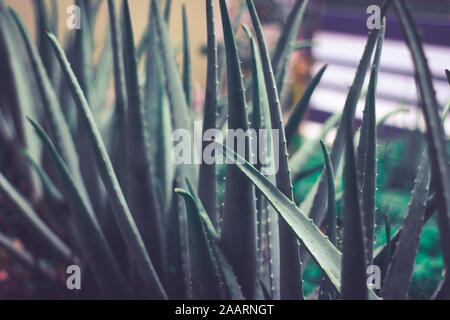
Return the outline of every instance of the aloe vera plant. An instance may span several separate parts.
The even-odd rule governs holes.
[[[412,53],[426,126],[425,135],[427,140],[402,227],[391,235],[388,211],[386,215],[386,243],[375,248],[377,209],[377,127],[393,113],[377,118],[376,88],[385,31],[389,26],[385,19],[381,29],[371,31],[342,112],[336,112],[323,124],[317,137],[303,138],[300,147],[295,141],[313,95],[328,67],[324,65],[312,79],[287,121],[283,121],[282,97],[289,89],[286,77],[293,52],[314,44],[296,40],[310,1],[296,0],[273,49],[268,46],[255,1],[243,0],[232,22],[226,0],[205,0],[207,71],[202,115],[195,104],[192,70],[193,51],[189,30],[189,1],[182,8],[182,68],[178,63],[168,31],[173,2],[152,0],[146,30],[140,41],[136,41],[129,1],[107,0],[109,24],[99,62],[94,59],[95,42],[92,36],[100,1],[76,1],[81,10],[82,26],[63,42],[53,33],[58,27],[57,1],[53,1],[50,12],[41,0],[36,2],[38,32],[35,45],[19,15],[0,0],[0,68],[8,77],[7,89],[0,88],[0,248],[30,271],[31,278],[50,287],[54,298],[68,294],[61,266],[78,265],[92,282],[75,298],[138,299],[304,299],[304,265],[310,257],[322,272],[315,291],[319,300],[354,299],[408,299],[421,236],[426,222],[436,213],[446,274],[431,298],[449,299],[450,238],[448,138],[442,125],[449,107],[441,113],[434,93],[431,74],[412,14],[403,0],[393,1]],[[210,151],[215,161],[197,164],[193,151],[180,163],[172,158],[177,146],[171,133],[184,132],[190,137],[182,143],[196,144],[194,120],[203,118],[199,148],[202,154]],[[216,133],[228,129],[258,132],[244,137],[245,152],[229,145],[232,135],[221,141]],[[355,132],[355,112],[369,69],[370,75],[362,126]],[[378,265],[384,277],[380,290],[367,287],[367,266]],[[298,205],[293,186],[324,170]],[[269,162],[278,164],[277,171],[267,173],[259,147],[263,141]],[[247,10],[253,27],[243,26],[246,39],[237,38],[241,18]],[[243,77],[243,45],[249,47],[249,74]],[[337,126],[337,132],[329,153],[325,137]],[[8,164],[3,158],[12,150],[16,164]],[[392,1],[386,0],[381,11],[384,17]],[[309,166],[319,149],[320,161]],[[27,227],[26,235],[11,220]],[[24,247],[15,245],[15,237],[23,239]],[[223,43],[218,41],[219,28],[223,31]],[[221,26],[215,24],[220,12]],[[25,76],[28,67],[33,77]]]

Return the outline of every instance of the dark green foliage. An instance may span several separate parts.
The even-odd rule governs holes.
[[[67,167],[64,163],[50,139],[38,124],[30,120],[33,126],[51,155],[54,164],[63,182],[64,192],[74,215],[74,220],[78,230],[82,244],[89,258],[89,264],[95,274],[95,278],[100,289],[105,298],[127,298],[131,297],[131,291],[126,282],[125,278],[116,262],[97,221],[94,214],[84,201]]]
[[[188,106],[191,106],[192,100],[191,96],[192,92],[191,65],[191,57],[190,50],[189,35],[188,22],[186,10],[186,6],[183,4],[182,8],[183,26],[183,85],[187,103]]]
[[[342,119],[346,144],[345,148],[344,177],[343,224],[344,222],[343,249],[342,272],[342,288],[341,295],[343,299],[360,300],[367,299],[366,273],[365,248],[364,233],[360,205],[359,195],[360,195],[356,172],[356,164],[353,139],[353,113],[350,109],[346,109]]]
[[[325,160],[325,167],[327,175],[328,187],[328,193],[327,216],[327,226],[326,233],[331,243],[336,247],[338,242],[337,235],[337,224],[336,199],[335,195],[334,174],[329,153],[325,144],[322,140],[320,141]],[[329,279],[324,275],[321,280],[319,295],[319,300],[333,300],[336,296],[336,292],[331,283]]]
[[[432,164],[432,180],[434,181],[437,194],[440,200],[438,203],[438,224],[440,232],[442,253],[447,273],[450,273],[450,169],[449,158],[446,149],[444,128],[440,118],[439,110],[440,110],[433,87],[432,78],[425,55],[420,35],[411,13],[404,0],[395,1],[395,6],[396,12],[402,24],[406,40],[410,49],[415,68],[418,86],[420,93],[422,111],[424,115],[427,127],[427,138],[430,157]]]
[[[207,25],[208,41],[207,48],[208,52],[207,57],[208,60],[207,71],[203,125],[203,135],[209,130],[216,128],[216,114],[218,99],[218,65],[217,44],[215,27],[214,8],[213,0],[206,0],[207,18]],[[217,224],[218,217],[217,212],[217,202],[216,169],[215,163],[211,164],[202,163],[200,166],[198,192],[205,209],[213,223]],[[209,141],[203,141],[202,148],[203,152],[208,145]]]
[[[279,159],[274,161],[278,161],[278,171],[276,175],[276,185],[284,195],[293,200],[292,186],[288,161],[287,146],[281,112],[281,107],[276,82],[262,28],[254,5],[251,0],[247,0],[247,5],[249,9],[261,53],[261,59],[262,63],[272,125],[272,129],[279,131],[279,141],[273,141],[279,145]],[[280,260],[281,290],[281,299],[303,299],[301,271],[299,252],[298,245],[294,234],[283,220],[279,220],[280,236]]]
[[[392,137],[377,144],[377,127],[400,109],[377,118],[376,87],[385,27],[371,31],[342,112],[331,115],[316,137],[298,137],[298,129],[327,66],[323,66],[312,79],[285,126],[280,100],[293,51],[313,46],[314,42],[296,42],[309,1],[297,0],[287,18],[275,48],[268,47],[253,0],[242,0],[232,24],[225,0],[219,0],[224,42],[218,44],[213,0],[206,0],[207,60],[205,100],[202,116],[193,105],[191,53],[186,9],[183,5],[183,64],[178,66],[168,31],[172,1],[152,0],[146,31],[136,47],[128,1],[108,0],[109,25],[97,63],[93,37],[97,12],[101,1],[76,0],[81,9],[82,29],[69,31],[64,51],[51,30],[58,30],[57,0],[52,0],[49,11],[44,1],[36,1],[37,35],[35,46],[19,16],[0,1],[0,70],[6,79],[0,91],[0,246],[8,257],[26,267],[36,296],[41,299],[41,286],[50,298],[163,299],[303,299],[303,290],[310,299],[381,299],[367,287],[367,266],[374,264],[381,268],[382,288],[375,292],[385,299],[428,298],[449,299],[450,240],[448,139],[442,122],[450,107],[439,108],[418,30],[404,0],[393,1],[413,57],[422,110],[426,121],[425,135],[427,143],[419,168],[414,161],[407,161],[408,174],[392,175],[408,159],[420,158],[418,149],[407,148]],[[208,133],[210,129],[224,129],[256,130],[256,143],[246,134],[244,154],[224,145],[213,133],[199,141],[192,134]],[[228,160],[224,163],[175,163],[173,156],[179,142]],[[244,84],[238,46],[243,42],[234,36],[247,9],[254,29],[243,28],[249,44],[249,73]],[[63,270],[74,263],[83,269],[83,291],[69,296]],[[372,64],[361,129],[354,133],[355,111]],[[323,140],[334,127],[339,126],[329,152]],[[268,164],[261,154],[264,150],[271,163],[277,164],[278,172],[266,173]],[[173,141],[174,129],[191,135],[185,141]],[[194,127],[194,121],[203,116],[203,128]],[[387,0],[381,9],[384,17],[391,2]],[[418,138],[423,134],[418,131],[404,136]],[[291,181],[291,169],[295,183],[295,198]],[[259,151],[263,138],[267,149]],[[115,9],[122,4],[120,18]],[[23,241],[24,247],[16,245],[16,239]],[[192,151],[187,159],[196,160]],[[249,164],[255,153],[257,162]],[[441,249],[434,244],[441,239]],[[268,130],[266,137],[260,130]]]
[[[365,236],[366,262],[368,266],[372,265],[373,259],[373,255],[375,220],[376,181],[376,145],[377,141],[376,110],[375,101],[379,66],[384,39],[385,33],[385,21],[384,19],[378,42],[373,64],[368,90],[361,129],[360,139],[357,152],[358,182],[361,188],[361,206]]]
[[[308,5],[309,0],[297,0],[294,5],[285,23],[275,50],[272,60],[273,71],[275,75],[276,83],[281,96],[283,89],[285,80],[289,66],[291,55],[295,49],[294,44],[297,39],[297,35]]]
[[[157,298],[165,298],[166,295],[148,254],[135,222],[132,216],[120,186],[103,142],[96,125],[91,111],[85,96],[66,58],[64,53],[53,34],[47,33],[48,37],[53,47],[67,81],[69,82],[72,94],[84,124],[88,131],[89,141],[94,152],[97,166],[108,193],[112,208],[124,239],[129,245],[141,276],[146,279],[147,291]]]
[[[260,278],[262,282],[269,290],[269,295],[275,300],[280,299],[280,260],[279,233],[278,218],[276,213],[261,193],[257,190],[256,195],[256,209],[258,233],[257,232],[258,246],[258,255]],[[270,113],[260,54],[255,41],[249,29],[245,25],[243,27],[249,40],[252,54],[253,90],[253,96],[258,98],[253,99],[252,121],[252,126],[257,132],[257,136],[258,142],[264,141],[267,146],[267,154],[270,160],[270,164],[274,164],[275,160],[275,156],[272,149],[273,144],[273,140],[271,128]],[[262,167],[261,159],[258,152],[256,168],[261,171]],[[259,133],[261,128],[267,130],[267,137]],[[268,177],[272,183],[275,183],[275,175],[269,175]]]
[[[138,71],[131,20],[128,4],[128,0],[124,1],[124,40],[125,62],[127,73],[128,104],[127,123],[128,128],[127,135],[128,139],[127,143],[128,153],[128,172],[127,191],[130,208],[151,258],[160,277],[164,277],[164,263],[163,240],[161,216],[156,198],[151,171],[151,166],[147,116],[141,98],[138,80]]]
[[[315,89],[319,83],[328,65],[324,65],[318,72],[314,77],[305,92],[302,97],[297,104],[288,121],[285,127],[285,131],[287,144],[289,146],[299,126],[303,119],[309,104],[312,95]]]
[[[403,230],[396,247],[395,253],[388,269],[381,295],[387,299],[406,299],[407,297],[417,252],[425,215],[430,179],[430,169],[428,161],[428,155],[425,150],[420,164],[408,212],[403,226]]]
[[[256,234],[255,197],[253,185],[233,166],[227,166],[226,171],[225,205],[224,210],[222,241],[227,254],[242,288],[243,294],[249,299],[254,299],[256,294],[257,277],[256,254]],[[220,0],[220,8],[224,33],[226,52],[228,87],[228,129],[241,129],[246,131],[248,127],[247,108],[245,96],[245,92],[237,48],[225,0]],[[245,145],[246,149],[245,157],[248,158],[251,151],[250,149],[249,137],[246,137]]]

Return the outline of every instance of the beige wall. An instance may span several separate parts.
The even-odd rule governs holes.
[[[189,23],[192,61],[192,72],[194,80],[203,87],[205,81],[206,59],[200,53],[201,47],[206,44],[206,31],[205,4],[205,0],[172,0],[172,12],[170,22],[170,35],[174,48],[182,44],[182,30],[181,7],[182,3],[186,4]],[[150,0],[129,0],[136,39],[140,38],[147,24]],[[35,34],[34,9],[33,0],[6,0],[6,3],[15,9],[23,19],[34,37]],[[96,30],[95,35],[97,43],[102,43],[105,28],[108,27],[107,1],[103,0],[96,23]],[[61,37],[67,30],[65,28],[67,16],[66,9],[73,1],[69,0],[58,0],[59,6],[59,36]],[[46,0],[49,4],[50,1]]]

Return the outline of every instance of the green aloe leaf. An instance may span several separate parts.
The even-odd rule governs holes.
[[[52,24],[51,22],[52,28],[52,30],[58,30],[59,22],[59,11],[58,1],[56,0],[51,0],[51,18]]]
[[[261,274],[260,277],[264,284],[263,288],[267,287],[269,292],[270,299],[280,300],[280,256],[279,237],[278,216],[277,214],[260,192],[256,192],[257,225],[258,227],[258,256],[260,263],[259,269]],[[261,139],[266,139],[258,147],[265,146],[267,159],[264,159],[264,165],[269,167],[274,164],[275,160],[272,148],[273,144],[269,106],[260,54],[256,43],[249,29],[245,25],[243,27],[249,40],[252,54],[253,90],[253,97],[252,126],[257,132],[259,144]],[[261,171],[262,164],[259,158],[262,155],[258,152],[257,170]],[[269,175],[270,182],[275,183],[275,175]],[[261,130],[266,130],[267,137],[263,134]]]
[[[390,258],[386,259],[385,259],[383,267],[385,272],[384,273],[384,277],[386,274],[386,272],[389,266],[389,265],[391,258],[392,239],[391,232],[391,225],[387,213],[383,213],[385,227],[386,245],[386,256]]]
[[[318,72],[311,81],[304,93],[302,97],[297,104],[287,122],[285,128],[286,140],[289,148],[290,144],[297,131],[299,126],[303,119],[309,104],[312,95],[315,89],[319,83],[328,65],[324,65]]]
[[[353,132],[354,118],[354,111],[347,107],[344,111],[342,122],[344,125],[345,145],[344,178],[344,183],[343,218],[344,225],[343,244],[342,271],[342,290],[341,295],[344,300],[363,300],[368,298],[368,289],[366,283],[366,257],[362,219],[359,196],[360,192],[358,185],[356,169],[356,162],[354,150]]]
[[[187,209],[188,217],[190,252],[190,258],[193,288],[193,298],[202,300],[209,299],[225,299],[225,292],[224,281],[214,254],[211,241],[216,241],[209,239],[203,222],[200,216],[203,215],[203,219],[207,215],[198,197],[189,182],[187,181],[190,193],[179,188],[174,191],[184,198]]]
[[[195,224],[197,229],[201,226],[202,233],[195,232],[197,230],[191,230],[198,236],[203,234],[203,241],[207,244],[208,254],[210,256],[197,262],[204,264],[210,258],[215,272],[215,279],[220,281],[214,290],[219,290],[220,296],[226,299],[240,300],[244,299],[240,286],[229,262],[225,255],[220,248],[218,244],[219,239],[216,231],[212,223],[204,209],[199,198],[196,193],[192,185],[187,180],[187,184],[191,194],[184,195],[185,199],[189,201],[193,212],[189,216]],[[211,299],[210,294],[208,299]]]
[[[17,138],[15,144],[15,148],[25,149],[29,150],[34,159],[41,159],[41,146],[37,138],[26,124],[26,116],[31,116],[35,117],[39,110],[34,109],[33,96],[23,61],[20,54],[21,50],[15,37],[19,37],[7,11],[2,2],[0,2],[0,45],[3,49],[5,66],[7,73],[11,76],[10,80],[5,87],[8,91],[10,111]],[[36,200],[41,197],[42,187],[36,174],[25,163],[24,157],[18,159],[22,164],[22,169],[18,177],[27,187],[26,193]]]
[[[334,176],[330,155],[326,146],[322,139],[320,142],[324,156],[325,162],[325,167],[327,175],[328,187],[328,193],[327,216],[327,228],[326,233],[331,243],[336,247],[338,242],[337,235],[337,221],[336,202]],[[323,275],[321,279],[319,294],[319,300],[331,300],[335,299],[336,295],[336,291],[329,279],[324,275]]]
[[[330,116],[327,120],[322,126],[320,133],[316,136],[304,142],[298,150],[294,153],[292,155],[289,160],[289,166],[292,171],[292,176],[296,176],[303,170],[305,166],[314,154],[320,139],[324,139],[331,130],[336,127],[340,120],[342,116],[342,111],[334,114]],[[316,195],[312,191],[308,194],[307,198]],[[306,201],[301,205],[306,207]]]
[[[377,248],[374,252],[374,265],[377,265],[381,267],[383,272],[387,271],[387,267],[389,264],[393,254],[394,254],[403,228],[401,226],[390,238],[385,244]],[[429,197],[427,203],[424,218],[423,224],[425,225],[434,214],[437,210],[437,203],[436,199],[437,199],[434,193],[433,196]]]
[[[294,47],[294,51],[295,51],[299,50],[313,47],[318,45],[318,43],[313,41],[300,41],[302,42],[298,42]]]
[[[278,162],[278,171],[276,175],[277,186],[285,196],[292,200],[293,198],[292,186],[288,162],[287,147],[278,92],[270,58],[263,32],[254,4],[252,0],[247,0],[247,5],[256,32],[256,36],[260,49],[266,87],[271,117],[272,129],[279,131],[279,140],[274,142],[279,144],[279,159],[274,160]],[[298,244],[294,234],[283,220],[280,220],[280,251],[281,299],[303,299],[300,259],[298,252]]]
[[[50,139],[41,127],[33,120],[29,119],[50,154],[54,165],[61,179],[64,194],[71,207],[75,224],[79,233],[83,248],[86,252],[88,258],[88,262],[94,273],[97,283],[105,298],[127,298],[131,297],[131,292],[126,282],[125,276],[120,270],[118,265],[97,221],[94,218],[95,215],[85,202],[69,170]]]
[[[389,264],[391,260],[392,256],[396,251],[397,246],[402,233],[403,227],[402,225],[396,232],[389,240],[385,245],[381,246],[375,251],[374,258],[374,264],[384,267],[381,272],[386,272]],[[438,207],[436,194],[435,193],[427,199],[426,208],[423,219],[422,224],[425,225],[428,220],[432,217],[437,210]],[[442,123],[444,122],[448,113],[449,109],[445,108],[441,114],[441,119]]]
[[[164,259],[162,227],[162,223],[155,192],[153,185],[153,179],[151,171],[151,166],[148,125],[146,111],[141,100],[138,76],[138,70],[131,19],[128,2],[128,0],[124,0],[124,44],[125,62],[127,73],[127,81],[128,97],[129,101],[127,118],[128,124],[128,137],[127,145],[129,149],[128,166],[128,188],[127,193],[131,211],[136,222],[150,256],[158,274],[164,278]]]
[[[73,69],[81,88],[92,111],[97,121],[98,115],[98,105],[95,104],[96,93],[93,89],[94,78],[93,49],[93,23],[92,16],[94,12],[90,11],[91,7],[91,2],[84,0],[76,0],[75,3],[80,9],[81,29],[76,30],[75,41],[72,49],[73,51],[70,57],[73,64]],[[80,157],[80,167],[83,178],[95,212],[98,216],[99,220],[103,220],[101,216],[106,200],[101,180],[96,169],[93,165],[95,157],[91,149],[88,135],[78,114],[77,119],[77,125],[76,134],[74,138],[77,144],[77,150]]]
[[[438,220],[443,258],[445,266],[446,272],[450,274],[450,171],[449,158],[446,150],[445,135],[444,128],[439,115],[439,108],[432,82],[432,76],[425,55],[418,28],[407,5],[403,0],[395,1],[395,9],[402,25],[407,43],[410,49],[416,72],[416,76],[421,99],[421,105],[425,120],[427,129],[427,137],[432,169],[432,173],[435,186],[439,200]]]
[[[327,213],[327,234],[330,240],[333,245],[337,246],[337,237],[336,204],[336,198],[335,200],[336,195],[334,181],[334,172],[331,164],[331,160],[330,155],[326,146],[322,139],[321,141],[321,145],[324,156],[325,162],[325,167],[327,174],[328,188],[329,192],[328,196]]]
[[[54,64],[54,56],[50,46],[46,40],[44,30],[49,29],[54,21],[50,22],[50,18],[46,8],[45,0],[38,0],[33,2],[35,11],[36,19],[37,40],[39,53],[46,71],[52,81],[54,80],[55,65]],[[52,27],[51,29],[52,33],[58,31]]]
[[[370,33],[361,59],[356,72],[354,80],[348,94],[344,108],[344,113],[349,114],[353,117],[361,94],[363,83],[370,65],[371,59],[381,30],[375,29],[370,32]],[[327,195],[327,184],[324,174],[316,184],[316,185],[311,191],[311,197],[315,198],[311,201],[302,203],[301,209],[309,215],[317,225],[321,225],[324,217]],[[336,171],[341,161],[345,143],[344,137],[345,121],[341,121],[335,140],[331,148],[331,158],[334,170]],[[384,17],[391,3],[391,0],[385,0],[381,9],[381,16]]]
[[[407,299],[417,253],[426,210],[427,201],[430,184],[430,179],[431,173],[429,164],[427,151],[425,150],[422,157],[411,198],[407,215],[405,219],[400,237],[392,260],[388,269],[381,294],[384,299]]]
[[[222,241],[226,253],[240,283],[245,297],[249,299],[255,299],[257,280],[256,233],[255,197],[253,185],[233,166],[226,166],[225,206],[224,211]],[[227,66],[228,90],[228,129],[237,129],[248,130],[247,108],[245,96],[245,92],[237,48],[225,0],[220,0],[220,7],[225,43]],[[246,157],[250,155],[250,149],[249,137],[245,137]]]
[[[152,10],[156,25],[159,38],[160,48],[164,68],[166,77],[166,83],[167,91],[174,119],[174,125],[175,129],[186,129],[190,131],[192,126],[185,95],[180,77],[174,56],[168,33],[167,26],[162,18],[161,10],[156,0],[152,0]]]
[[[166,0],[164,11],[164,18],[167,25],[168,26],[169,26],[171,11],[172,4],[172,0]]]
[[[173,127],[175,130],[192,132],[193,128],[191,116],[189,109],[187,105],[181,78],[179,74],[170,40],[167,27],[162,17],[161,9],[156,0],[152,0],[152,14],[155,20],[155,23],[159,39],[160,48],[165,75],[166,85],[166,89],[171,108]],[[183,172],[182,175],[189,178],[196,186],[198,177],[197,172],[197,167],[189,164],[183,164],[181,167]],[[181,183],[184,185],[184,179]]]
[[[108,95],[111,83],[111,78],[113,75],[113,65],[115,64],[113,54],[114,56],[113,50],[111,50],[112,44],[111,33],[109,28],[105,33],[103,42],[104,44],[102,50],[100,54],[99,60],[95,67],[93,74],[95,80],[93,84],[95,94],[93,98],[92,104],[94,105],[94,110],[100,110],[99,118],[102,119],[101,117],[104,105],[108,102]]]
[[[154,297],[161,298],[167,298],[166,294],[157,275],[146,249],[144,243],[128,206],[109,157],[94,120],[90,107],[65,55],[56,38],[53,34],[48,33],[48,37],[60,64],[66,79],[69,83],[72,94],[77,106],[80,115],[86,128],[90,144],[94,152],[97,166],[108,194],[111,205],[114,214],[128,248],[136,262],[136,266],[148,290]]]
[[[192,133],[192,121],[190,112],[187,105],[181,78],[178,72],[173,50],[168,33],[168,29],[161,12],[161,9],[156,0],[152,0],[151,8],[152,16],[154,20],[159,40],[159,44],[162,58],[162,64],[165,72],[166,90],[171,109],[173,128],[172,129]],[[178,266],[183,273],[179,276],[183,279],[184,293],[185,297],[190,297],[192,294],[189,266],[189,254],[187,224],[187,214],[184,205],[177,205],[178,209],[174,218],[177,219],[177,231],[180,237],[176,245],[179,246],[181,257],[180,265]],[[197,177],[197,167],[191,164],[184,163],[179,166],[178,176],[175,180],[175,188],[182,188],[186,189],[184,178],[186,177],[196,185]],[[173,201],[178,203],[178,198]]]
[[[26,150],[24,150],[25,156],[32,166],[36,171],[40,178],[42,182],[47,195],[49,198],[52,204],[56,204],[61,205],[64,201],[64,197],[41,166],[33,159],[30,153]]]
[[[60,154],[69,168],[80,190],[88,205],[91,206],[88,194],[81,175],[78,156],[74,142],[57,97],[50,79],[42,61],[35,47],[34,47],[22,21],[15,11],[10,11],[18,26],[25,43],[30,59],[43,105],[46,112],[51,131],[54,138],[57,149]]]
[[[377,175],[376,154],[377,133],[376,118],[376,107],[375,105],[379,66],[384,39],[386,23],[384,19],[375,54],[369,85],[360,136],[359,146],[357,152],[358,182],[361,187],[361,208],[363,216],[363,223],[365,231],[366,251],[366,262],[368,266],[372,265],[373,259],[373,247],[375,239],[375,211],[376,189],[376,179]]]
[[[214,8],[214,4],[213,0],[206,0],[207,28],[208,37],[207,50],[207,72],[205,100],[203,119],[203,138],[209,129],[216,129],[216,117],[218,98],[218,65],[217,44],[215,28]],[[203,162],[200,166],[199,176],[198,193],[207,213],[212,221],[216,224],[218,219],[217,210],[217,198],[216,167],[215,163],[209,164]],[[202,152],[208,147],[209,141],[203,141]]]
[[[89,103],[92,103],[93,98],[92,87],[91,85],[93,81],[93,65],[92,48],[93,44],[92,33],[92,28],[89,9],[90,4],[84,0],[76,0],[76,3],[80,9],[81,28],[76,31],[76,36],[74,48],[75,57],[74,66],[74,70],[77,77]]]
[[[30,164],[37,172],[44,186],[46,197],[48,200],[49,208],[52,212],[56,222],[61,225],[67,233],[69,239],[68,244],[78,256],[81,256],[83,260],[87,257],[81,247],[79,231],[76,228],[72,218],[67,211],[67,202],[60,191],[53,183],[50,178],[44,170],[31,156],[25,149],[24,151],[25,155]]]
[[[0,192],[6,199],[16,213],[30,225],[39,238],[51,248],[53,252],[63,259],[68,262],[73,261],[73,254],[71,249],[47,226],[34,210],[28,201],[6,178],[1,172],[0,174]]]
[[[166,243],[168,271],[167,286],[169,295],[171,299],[193,299],[192,284],[190,266],[190,254],[188,228],[188,220],[187,211],[182,198],[175,196],[172,199],[172,205],[167,213],[166,222]],[[173,184],[173,189],[180,189],[179,186],[185,186],[182,182],[182,167],[178,167]]]
[[[234,165],[261,191],[278,213],[288,224],[295,233],[300,242],[306,247],[318,265],[326,274],[337,290],[341,291],[341,267],[342,255],[339,251],[310,219],[288,198],[274,185],[250,164],[241,157],[220,143],[214,142],[218,146],[216,150],[220,150],[229,161],[233,161]],[[378,297],[369,289],[369,299],[378,299]],[[222,151],[225,147],[226,151]]]
[[[198,215],[202,223],[203,229],[209,241],[211,252],[214,258],[213,260],[215,268],[223,282],[221,286],[225,288],[225,298],[235,300],[243,300],[245,299],[240,285],[231,265],[228,260],[219,243],[220,239],[216,230],[212,222],[209,217],[202,208],[201,202],[199,198],[196,194],[192,184],[187,181],[187,184],[191,195],[198,209]]]
[[[150,150],[153,168],[153,173],[156,191],[158,194],[160,212],[164,213],[169,209],[173,193],[173,182],[175,175],[175,164],[171,161],[172,143],[170,136],[172,133],[172,122],[170,111],[170,107],[165,89],[163,70],[161,59],[162,59],[158,44],[157,33],[155,21],[150,12],[149,33],[149,49],[146,64],[146,69],[147,73],[145,91],[145,106],[147,117],[150,142]]]
[[[122,187],[126,189],[127,184],[126,177],[127,176],[126,167],[128,159],[127,147],[127,115],[128,105],[126,88],[125,71],[122,46],[121,28],[120,28],[113,0],[108,0],[108,6],[110,22],[111,38],[114,66],[115,107],[114,116],[114,128],[112,142],[112,159],[114,167],[118,175],[119,181]]]
[[[226,82],[226,55],[222,52],[224,49],[223,44],[220,44],[219,48],[221,53],[223,53],[219,55],[219,64],[218,62],[219,70],[219,93],[223,93]],[[241,23],[242,17],[245,11],[246,7],[246,0],[241,0],[240,4],[234,17],[232,23],[232,29],[235,34],[239,31],[239,27]],[[225,113],[226,111],[226,106],[220,105],[223,107],[219,110]],[[222,116],[222,112],[220,115]]]
[[[187,103],[188,108],[192,103],[192,99],[191,95],[192,91],[191,58],[190,50],[189,31],[188,22],[185,4],[182,5],[183,33],[183,85]]]
[[[431,300],[448,300],[450,296],[450,281],[448,276],[444,275],[443,279],[440,281],[438,285],[430,299]]]
[[[277,86],[281,96],[282,94],[291,56],[295,48],[296,39],[308,5],[309,0],[297,0],[292,8],[281,33],[272,58],[272,64],[275,75]]]

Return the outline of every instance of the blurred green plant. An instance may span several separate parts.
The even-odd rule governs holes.
[[[0,69],[5,70],[9,80],[0,90],[0,208],[9,215],[0,215],[0,246],[32,272],[32,279],[52,289],[44,293],[50,297],[128,299],[286,299],[364,299],[447,298],[448,278],[443,275],[450,270],[449,177],[448,146],[440,116],[418,30],[404,0],[386,1],[381,9],[383,17],[393,1],[414,60],[426,128],[426,148],[412,153],[404,141],[383,141],[383,148],[377,146],[377,128],[389,116],[376,117],[376,84],[386,25],[371,31],[342,112],[331,116],[317,137],[298,139],[298,127],[302,123],[314,91],[326,69],[326,65],[317,73],[285,126],[283,122],[280,95],[308,1],[296,0],[271,57],[253,0],[243,1],[235,22],[230,20],[226,0],[219,0],[224,40],[222,56],[218,56],[213,0],[206,0],[208,69],[202,132],[215,128],[279,130],[278,138],[270,136],[271,146],[277,146],[281,152],[269,156],[280,165],[276,174],[263,176],[260,163],[248,164],[251,142],[246,140],[247,152],[244,156],[213,140],[203,141],[202,150],[212,147],[232,164],[175,165],[170,158],[173,146],[170,134],[175,128],[193,132],[193,121],[199,115],[193,107],[189,36],[186,12],[183,8],[183,72],[180,76],[167,28],[172,2],[167,1],[163,12],[158,1],[152,0],[147,30],[141,41],[136,44],[127,0],[120,1],[122,14],[118,18],[114,0],[108,0],[110,27],[100,61],[94,64],[92,32],[99,1],[79,1],[83,26],[62,45],[50,30],[40,34],[35,47],[17,14],[0,3]],[[251,51],[252,76],[244,81],[235,36],[241,14],[248,8],[254,30],[244,26]],[[71,264],[81,265],[86,283],[79,294],[67,292],[60,270]],[[380,266],[385,281],[380,291],[367,289],[367,267],[373,264]],[[368,72],[370,76],[361,129],[354,131],[355,110]],[[323,140],[334,127],[338,129],[329,151]],[[44,30],[48,14],[43,5],[39,5],[39,20]],[[393,182],[390,177],[406,162],[410,163],[406,171]],[[108,97],[111,73],[114,80],[114,100]],[[13,237],[21,238],[26,248],[15,245]],[[145,71],[138,67],[145,60]],[[254,92],[247,96],[246,86]],[[113,100],[113,108],[104,107]]]

